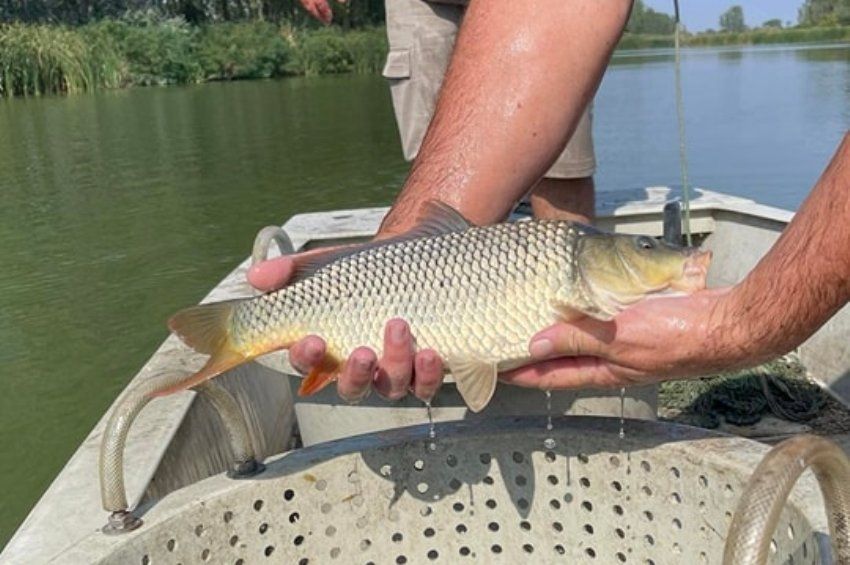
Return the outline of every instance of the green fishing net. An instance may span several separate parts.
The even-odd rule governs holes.
[[[700,378],[662,383],[659,389],[659,404],[663,411],[674,415],[673,420],[707,428],[717,428],[723,419],[730,424],[741,426],[753,425],[761,420],[764,415],[772,415],[791,422],[807,422],[819,415],[830,399],[819,386],[807,378],[805,368],[795,357],[787,356],[748,370]]]

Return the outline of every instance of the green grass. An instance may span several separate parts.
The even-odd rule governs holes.
[[[805,43],[850,41],[850,26],[833,26],[831,27],[799,27],[782,29],[770,28],[761,28],[737,33],[725,32],[690,34],[686,34],[681,37],[682,46],[711,46],[752,45],[790,43]],[[625,33],[618,45],[618,49],[670,48],[674,46],[674,40],[672,35],[638,35]]]
[[[108,19],[76,28],[54,25],[0,25],[0,96],[23,96],[82,92],[99,88],[196,83],[205,81],[270,78],[294,75],[314,75],[334,73],[371,73],[381,70],[387,49],[385,30],[379,27],[343,32],[338,28],[300,29],[263,22],[222,23],[195,27],[178,18],[165,18],[152,11],[130,14],[119,19]]]

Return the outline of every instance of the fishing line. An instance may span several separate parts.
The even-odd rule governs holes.
[[[687,246],[692,246],[690,220],[690,194],[688,178],[687,153],[684,116],[684,110],[681,77],[680,46],[680,31],[681,27],[679,5],[678,0],[673,0],[675,16],[674,41],[675,93],[679,141],[679,152],[684,213],[684,221]]]

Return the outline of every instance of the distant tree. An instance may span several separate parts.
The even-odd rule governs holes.
[[[764,22],[762,25],[763,28],[782,28],[783,26],[781,19],[777,18],[773,18],[775,19],[770,19]]]
[[[806,0],[798,12],[798,21],[800,25],[807,26],[819,26],[842,25],[850,24],[850,0]]]
[[[731,7],[720,16],[719,23],[721,30],[727,32],[738,32],[745,31],[746,27],[742,6],[736,5]]]
[[[626,31],[637,34],[653,34],[664,35],[673,34],[675,27],[675,21],[673,17],[646,7],[642,0],[635,0],[632,9],[626,28]]]

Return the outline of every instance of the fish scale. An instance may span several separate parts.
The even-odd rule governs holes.
[[[368,345],[380,354],[383,343],[383,327],[388,318],[399,317],[407,320],[419,348],[432,348],[448,359],[459,355],[489,361],[514,363],[527,357],[527,338],[554,320],[551,304],[560,288],[569,285],[573,278],[572,251],[580,230],[569,222],[539,221],[476,227],[460,233],[443,234],[366,250],[323,267],[312,276],[293,285],[238,306],[230,333],[236,345],[265,348],[291,343],[309,334],[322,335],[330,355],[344,360],[357,346]],[[510,268],[507,256],[515,257],[515,268]]]

